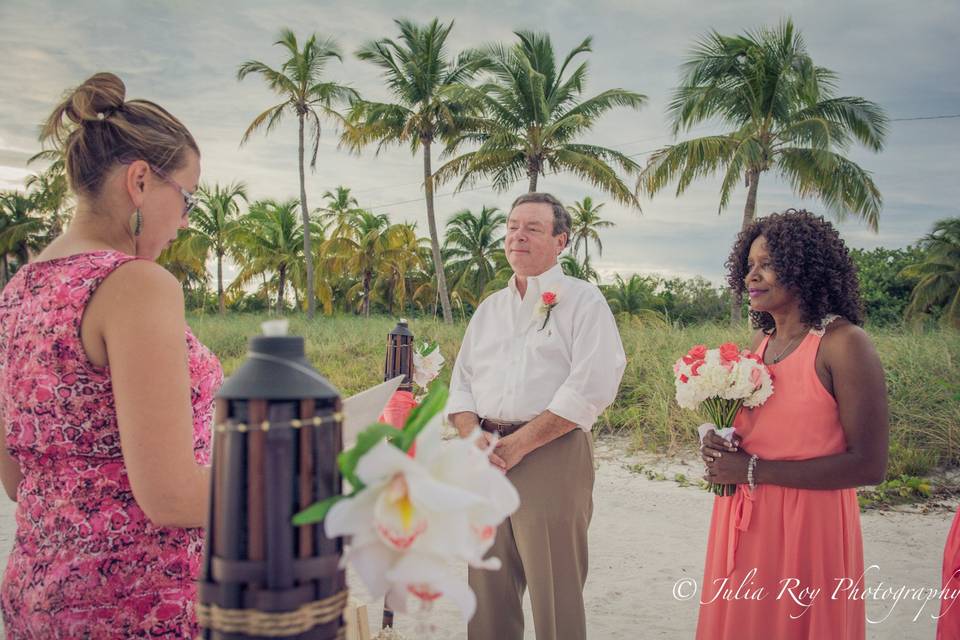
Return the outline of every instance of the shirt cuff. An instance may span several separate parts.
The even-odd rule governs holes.
[[[449,421],[451,415],[463,412],[469,412],[476,413],[476,408],[472,394],[470,391],[459,389],[451,389],[448,398],[445,409],[445,415]]]
[[[600,411],[575,390],[566,386],[561,386],[546,409],[558,416],[576,424],[580,428],[589,431],[599,415]]]

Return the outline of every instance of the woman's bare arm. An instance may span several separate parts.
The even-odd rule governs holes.
[[[208,505],[210,476],[208,468],[198,464],[194,458],[191,395],[185,329],[184,301],[180,283],[167,271],[154,263],[138,260],[119,267],[99,288],[88,308],[88,319],[99,326],[110,370],[118,420],[121,446],[134,497],[147,516],[156,524],[162,526],[199,527],[205,524]]]

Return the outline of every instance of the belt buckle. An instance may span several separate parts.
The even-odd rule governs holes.
[[[497,432],[500,437],[504,437],[504,428],[508,425],[506,425],[502,423],[497,423]]]

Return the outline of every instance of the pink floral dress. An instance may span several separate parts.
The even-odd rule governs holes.
[[[0,591],[0,601],[8,639],[193,638],[197,632],[193,604],[203,542],[203,528],[163,528],[151,523],[134,499],[122,455],[109,370],[96,368],[87,358],[79,337],[82,314],[94,290],[116,267],[136,258],[114,251],[97,251],[26,265],[12,278],[0,298],[0,407],[5,418],[7,450],[20,465],[24,478],[17,491],[16,536]],[[210,463],[213,397],[223,379],[219,360],[186,330],[193,411],[194,453],[198,464]]]

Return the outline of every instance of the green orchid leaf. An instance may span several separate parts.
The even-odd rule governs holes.
[[[425,342],[420,344],[417,349],[417,353],[422,357],[426,357],[438,349],[439,345],[437,341],[430,342]]]
[[[340,453],[337,458],[339,467],[344,478],[357,490],[365,486],[356,475],[356,468],[362,456],[378,444],[380,440],[386,438],[395,444],[401,432],[390,425],[379,423],[374,423],[358,434],[355,446]]]
[[[446,403],[449,393],[446,387],[441,384],[435,384],[426,397],[410,414],[401,433],[401,438],[393,443],[405,452],[409,450],[418,435],[434,416],[442,410]]]
[[[341,500],[345,499],[346,496],[339,495],[333,496],[315,503],[293,516],[292,523],[297,526],[307,525],[323,521],[326,515],[332,506]]]

